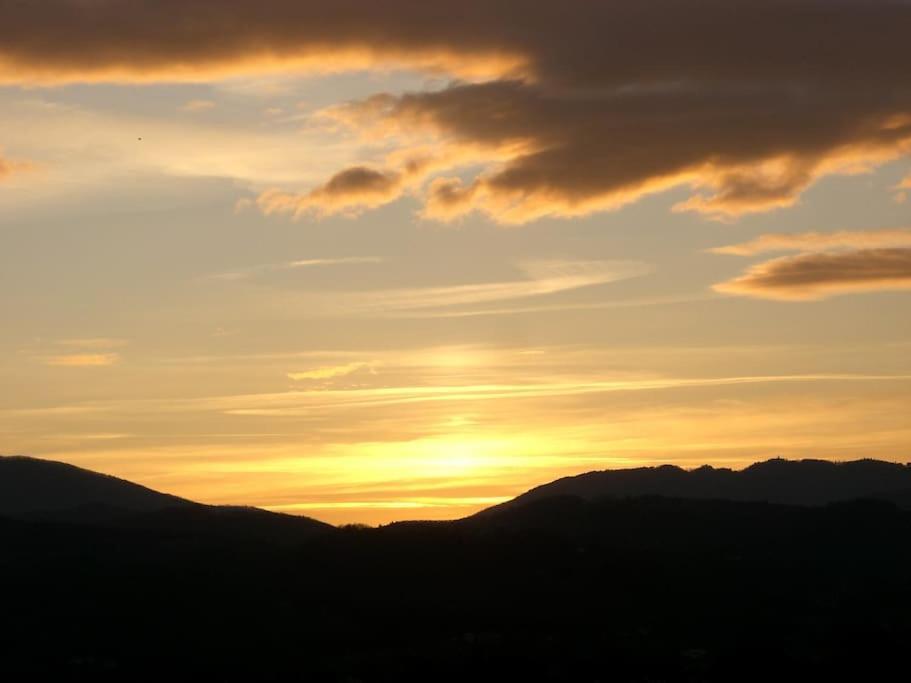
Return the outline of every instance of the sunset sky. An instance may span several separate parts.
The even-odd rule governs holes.
[[[340,523],[459,517],[569,473],[646,464],[741,466],[774,456],[911,461],[911,3],[903,0],[610,0],[420,2],[407,0],[0,0],[0,452],[62,460],[203,502],[254,505]]]

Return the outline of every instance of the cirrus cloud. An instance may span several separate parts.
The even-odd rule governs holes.
[[[375,367],[373,363],[363,362],[353,362],[347,364],[331,366],[325,366],[305,371],[292,372],[288,373],[288,377],[294,381],[317,380],[325,380],[348,376],[363,369]]]
[[[831,249],[852,248],[911,247],[911,229],[888,229],[864,231],[840,231],[828,233],[813,232],[805,233],[770,233],[764,234],[748,242],[711,249],[711,253],[747,256],[768,252],[781,251],[819,251]]]
[[[65,367],[101,367],[113,365],[120,361],[120,355],[116,353],[89,353],[84,354],[70,354],[51,356],[44,359],[45,364],[50,366]]]

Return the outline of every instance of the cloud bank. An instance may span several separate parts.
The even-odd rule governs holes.
[[[39,3],[0,0],[0,82],[26,84],[40,82],[208,80],[251,72],[402,66],[439,71],[463,79],[442,90],[371,98],[334,112],[360,133],[394,148],[383,163],[341,169],[317,188],[276,190],[260,197],[262,210],[275,213],[349,213],[380,206],[413,191],[423,196],[425,217],[448,221],[477,210],[502,223],[519,224],[549,216],[568,217],[617,208],[650,194],[683,185],[693,193],[676,208],[722,219],[793,205],[814,182],[828,174],[861,172],[911,150],[911,85],[907,78],[907,38],[911,33],[911,4],[894,0],[617,0],[566,0],[558,5],[511,0],[464,0],[456,6],[400,0],[265,0],[255,3],[230,0],[51,0]],[[415,165],[415,156],[429,147],[436,152]]]

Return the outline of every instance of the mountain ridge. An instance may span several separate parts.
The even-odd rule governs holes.
[[[82,508],[84,523],[59,512],[56,519],[0,517],[0,584],[14,588],[4,593],[4,619],[0,621],[0,679],[153,683],[175,677],[243,683],[250,681],[398,682],[516,680],[640,682],[646,680],[762,683],[769,680],[885,680],[904,667],[911,634],[911,512],[886,501],[856,500],[813,506],[650,496],[585,499],[577,495],[547,495],[492,514],[448,522],[405,522],[378,527],[331,527],[302,518],[249,509],[192,504],[149,511],[114,510],[99,503]],[[774,480],[795,467],[774,463],[751,470]],[[657,468],[659,477],[686,478],[673,468]]]
[[[304,516],[286,515],[248,506],[226,505],[208,505],[158,491],[124,479],[82,468],[66,463],[18,455],[0,456],[0,516],[27,520],[175,532],[198,536],[228,537],[233,534],[242,537],[262,537],[282,542],[293,541],[303,535],[333,529],[332,525]]]
[[[775,458],[754,463],[744,469],[718,468],[707,465],[688,470],[673,465],[594,471],[561,478],[533,488],[508,501],[481,511],[472,516],[482,517],[546,498],[569,496],[591,501],[601,498],[633,498],[647,496],[688,499],[707,499],[814,506],[865,498],[887,500],[903,507],[911,508],[911,465],[871,459],[838,462],[813,459],[791,460]]]
[[[93,504],[100,504],[132,511],[145,511],[193,505],[192,501],[169,494],[160,492],[124,479],[90,470],[66,463],[21,455],[0,456],[0,514],[15,515],[26,515],[70,509]]]
[[[757,462],[741,470],[704,465],[690,470],[673,465],[593,471],[558,479],[533,488],[508,501],[477,512],[464,519],[482,520],[547,499],[578,499],[587,503],[607,498],[619,500],[646,497],[767,503],[804,506],[818,506],[860,499],[875,499],[911,510],[911,465],[870,459],[840,462],[808,459],[794,460],[778,458]],[[255,528],[265,531],[273,524],[286,528],[293,526],[293,520],[309,520],[318,529],[332,526],[305,516],[285,515],[247,506],[210,506],[154,490],[127,480],[56,461],[17,455],[0,457],[0,516],[81,523],[186,525],[201,529],[211,524],[238,525],[246,531]]]

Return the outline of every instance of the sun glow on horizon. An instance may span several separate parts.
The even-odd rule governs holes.
[[[518,13],[487,2],[466,2],[449,15],[431,3],[264,0],[260,2],[48,0],[0,3],[0,399],[0,452],[62,460],[206,503],[253,505],[345,523],[459,517],[556,478],[599,469],[662,464],[740,466],[772,456],[911,460],[911,201],[911,91],[906,86],[908,3],[742,0],[734,14],[717,2],[662,2],[660,13],[633,2],[526,2]]]

